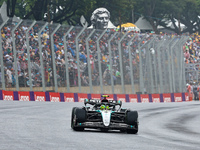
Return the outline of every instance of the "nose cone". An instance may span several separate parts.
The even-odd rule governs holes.
[[[100,113],[102,114],[102,118],[104,126],[108,127],[110,124],[111,115],[111,111],[109,110],[104,110]]]

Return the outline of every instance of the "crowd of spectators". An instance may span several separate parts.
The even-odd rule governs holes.
[[[42,52],[42,58],[44,66],[41,66],[38,38],[38,34],[42,26],[36,23],[29,32],[29,46],[30,52],[31,74],[32,81],[33,86],[41,86],[42,82],[42,78],[41,67],[44,67],[45,82],[46,86],[53,86],[53,71],[52,54],[50,40],[51,27],[47,25],[41,34]],[[66,86],[66,78],[65,53],[67,53],[68,69],[70,86],[78,86],[78,79],[76,45],[76,37],[82,28],[75,27],[66,37],[67,45],[67,49],[65,52],[63,38],[69,27],[61,27],[54,35],[54,47],[56,70],[56,75],[58,83],[58,86]],[[101,69],[104,85],[111,85],[111,78],[112,76],[115,84],[121,84],[120,61],[118,46],[118,42],[124,33],[109,28],[99,41],[101,54],[100,52]],[[87,58],[86,39],[92,31],[90,29],[86,29],[78,39],[79,55],[81,75],[81,86],[89,86],[88,63],[90,68],[91,66],[92,84],[95,86],[100,84],[100,80],[97,47],[96,42],[102,31],[96,31],[91,37],[89,41],[89,53],[90,61],[88,62]],[[26,36],[26,32],[29,26],[25,23],[22,23],[15,31],[15,42],[17,54],[17,68],[19,83],[20,87],[25,87],[30,85],[28,70],[28,61]],[[11,32],[15,24],[11,23],[5,25],[1,30],[3,54],[4,65],[6,84],[7,87],[15,87],[16,84],[15,73],[13,47],[13,41]],[[197,33],[191,35],[189,39],[184,46],[184,58],[186,64],[199,63],[200,61],[200,37]],[[144,44],[153,37],[151,32],[147,34],[139,34],[131,43],[132,64],[133,64],[134,79],[139,80],[139,53],[137,48],[138,44],[144,36],[146,36],[142,42]],[[130,31],[121,43],[122,49],[123,72],[125,80],[125,84],[130,84],[130,69],[129,60],[130,62],[128,44],[135,33]],[[115,32],[118,32],[111,42],[111,58],[113,66],[110,65],[109,45],[108,41]],[[162,39],[163,34],[157,36]],[[111,66],[112,68],[113,72],[111,73]]]
[[[184,56],[186,71],[186,77],[187,83],[199,82],[198,81],[200,77],[199,74],[200,67],[199,62],[200,64],[200,36],[198,32],[195,33],[190,35],[189,39],[188,40],[183,47],[184,52]]]

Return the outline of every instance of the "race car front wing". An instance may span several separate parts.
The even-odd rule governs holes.
[[[104,122],[85,122],[83,123],[77,123],[76,127],[92,128],[97,128],[95,129],[100,128],[102,128],[114,130],[117,129],[115,130],[120,129],[118,130],[123,129],[135,129],[137,128],[133,125],[129,125],[124,123],[110,123],[110,125],[108,126],[106,126],[102,123]]]

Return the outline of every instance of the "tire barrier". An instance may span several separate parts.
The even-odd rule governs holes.
[[[37,92],[29,91],[31,92],[14,91],[10,91],[0,90],[0,100],[19,101],[33,101],[62,102],[83,102],[85,98],[90,99],[99,99],[101,98],[101,94],[96,94],[76,93],[67,93],[47,92]],[[165,93],[161,94],[106,94],[109,95],[108,99],[110,99],[119,100],[123,102],[140,103],[151,103],[170,102],[179,102],[192,101],[189,97],[188,93]]]

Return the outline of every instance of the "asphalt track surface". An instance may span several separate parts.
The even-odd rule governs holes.
[[[87,130],[80,132],[73,131],[70,126],[72,106],[81,107],[83,103],[46,102],[33,102],[11,101],[4,101],[0,100],[0,150],[106,150],[149,150],[200,150],[200,102],[196,102],[164,103],[124,103],[122,108],[129,108],[133,110],[137,110],[139,114],[139,131],[137,135],[123,133],[115,131],[102,132],[98,130]]]

